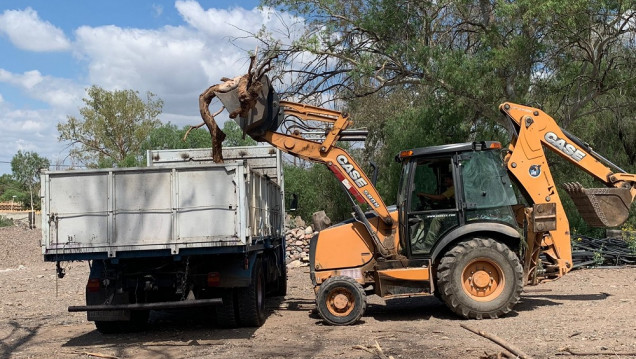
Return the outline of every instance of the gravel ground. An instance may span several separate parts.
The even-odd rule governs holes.
[[[462,324],[497,336],[535,358],[636,358],[636,268],[577,270],[557,281],[528,288],[512,314],[496,320],[468,321],[456,319],[435,297],[388,300],[371,297],[368,310],[359,324],[347,327],[326,326],[314,313],[313,293],[307,268],[290,269],[288,295],[284,298],[272,298],[267,303],[268,317],[263,327],[226,330],[212,327],[196,310],[153,314],[150,327],[145,332],[122,335],[101,335],[82,313],[67,313],[67,305],[83,305],[88,266],[85,262],[65,263],[67,274],[63,280],[55,277],[55,263],[43,263],[40,252],[40,231],[14,227],[0,229],[0,359],[45,358],[243,358],[476,358],[494,357],[507,351],[490,340],[463,329]],[[567,350],[581,354],[572,356]]]

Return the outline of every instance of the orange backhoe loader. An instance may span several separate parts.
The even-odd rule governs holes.
[[[636,196],[636,175],[626,173],[593,151],[574,136],[562,130],[550,116],[538,109],[510,103],[501,104],[500,111],[512,124],[512,141],[506,149],[497,142],[460,143],[401,151],[395,158],[402,166],[396,206],[387,207],[369,178],[349,154],[335,143],[347,138],[351,119],[341,112],[279,100],[264,76],[260,97],[248,114],[235,120],[246,133],[258,141],[266,142],[292,155],[311,161],[325,164],[342,183],[351,196],[354,210],[353,218],[321,231],[310,242],[310,273],[315,289],[318,312],[326,322],[335,325],[348,325],[357,322],[365,312],[368,295],[374,294],[384,298],[434,294],[455,313],[466,318],[496,318],[509,312],[518,301],[524,285],[560,278],[572,268],[569,224],[543,149],[549,149],[598,179],[607,188],[587,190],[577,183],[565,184],[565,188],[581,211],[581,215],[593,226],[618,226],[626,221],[631,204]],[[241,103],[234,91],[217,95],[229,111],[239,108]],[[324,136],[319,140],[307,138],[300,130],[318,123],[324,125]],[[528,205],[518,204],[515,188],[526,198]],[[372,209],[365,214],[357,203],[367,204]]]

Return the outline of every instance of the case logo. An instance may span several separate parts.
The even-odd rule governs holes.
[[[586,154],[579,150],[571,144],[560,138],[552,132],[547,132],[544,137],[547,142],[556,147],[561,151],[573,159],[578,162],[582,160],[586,155]]]
[[[347,173],[358,187],[361,188],[369,184],[365,180],[361,175],[349,161],[347,157],[343,155],[338,155],[336,159],[340,165]]]

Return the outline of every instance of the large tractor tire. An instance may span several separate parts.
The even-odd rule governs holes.
[[[459,243],[445,254],[441,260],[437,270],[437,283],[439,292],[443,301],[453,312],[465,318],[472,319],[497,318],[511,311],[515,304],[519,301],[523,286],[523,270],[518,257],[505,245],[489,238],[477,238]]]
[[[260,327],[263,323],[265,319],[265,278],[261,260],[257,259],[253,267],[251,275],[251,284],[247,287],[237,289],[238,301],[238,313],[239,323],[241,326],[252,327]]]
[[[351,277],[343,276],[336,276],[327,279],[320,285],[316,300],[318,312],[326,323],[333,325],[350,325],[356,323],[363,315],[366,310],[367,304],[367,299],[364,290],[360,284]]]

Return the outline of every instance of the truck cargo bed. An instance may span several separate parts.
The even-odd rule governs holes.
[[[246,247],[259,245],[265,237],[282,237],[282,224],[284,211],[281,188],[270,177],[257,172],[248,165],[248,160],[234,160],[223,164],[206,164],[183,161],[142,168],[69,171],[47,171],[42,176],[42,188],[43,234],[42,247],[45,260],[50,261],[219,253],[248,251]]]

